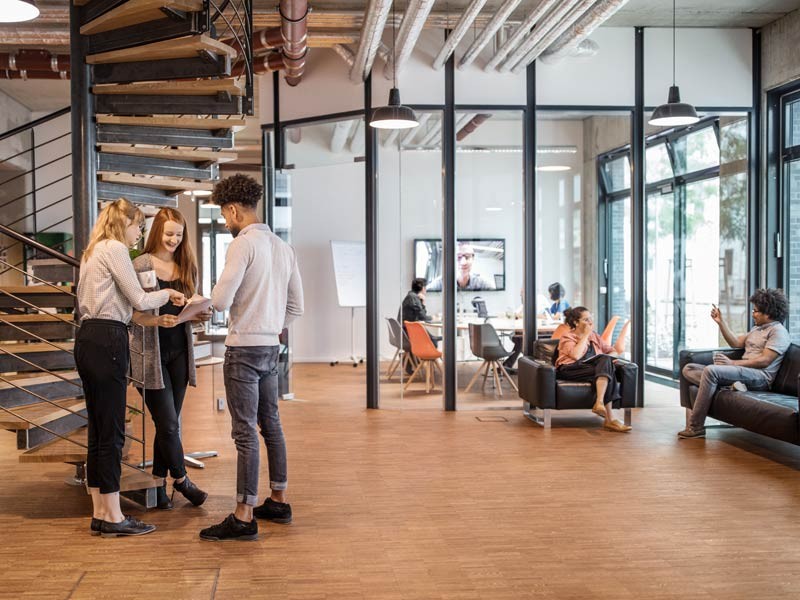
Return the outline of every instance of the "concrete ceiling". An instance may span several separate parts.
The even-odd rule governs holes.
[[[18,101],[30,110],[36,112],[40,111],[53,112],[69,105],[70,93],[70,81],[56,80],[2,80],[0,84],[0,92],[4,93]]]
[[[787,14],[800,8],[800,0],[676,0],[676,24],[680,27],[761,27],[781,18]],[[606,26],[653,26],[668,27],[672,25],[672,0],[631,0],[606,22]]]

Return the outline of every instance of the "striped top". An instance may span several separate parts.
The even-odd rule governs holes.
[[[77,292],[79,317],[81,321],[85,319],[105,319],[119,321],[126,324],[130,322],[133,309],[143,311],[157,308],[169,301],[170,290],[162,290],[148,293],[143,290],[133,266],[128,249],[123,243],[115,240],[103,240],[96,244],[90,257],[82,262]]]

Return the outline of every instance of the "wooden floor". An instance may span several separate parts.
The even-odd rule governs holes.
[[[734,429],[712,431],[706,440],[678,440],[674,433],[684,425],[676,390],[648,387],[647,408],[634,413],[634,432],[624,435],[606,432],[589,412],[555,416],[553,429],[546,433],[516,411],[442,413],[434,410],[364,410],[363,369],[296,365],[296,400],[280,403],[290,456],[290,495],[295,517],[293,525],[262,524],[258,542],[218,544],[199,541],[198,530],[225,517],[232,510],[236,467],[228,414],[213,411],[211,368],[200,369],[201,385],[187,400],[183,425],[186,450],[218,449],[221,456],[207,460],[207,469],[190,471],[193,479],[212,494],[204,507],[194,508],[179,500],[174,511],[143,514],[132,504],[126,509],[158,525],[158,532],[138,539],[98,539],[88,534],[90,501],[82,490],[62,483],[71,470],[65,465],[18,464],[12,434],[0,431],[0,463],[4,479],[0,492],[0,597],[63,599],[186,598],[366,599],[708,599],[799,598],[800,589],[800,450]]]

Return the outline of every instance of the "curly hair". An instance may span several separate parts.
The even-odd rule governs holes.
[[[584,312],[588,312],[588,308],[581,306],[576,306],[578,307],[569,308],[564,311],[564,316],[565,322],[571,329],[575,329],[582,316]]]
[[[230,203],[237,203],[254,210],[262,196],[263,187],[251,177],[243,174],[236,174],[220,181],[215,185],[212,194],[210,198],[210,202],[221,207]]]
[[[788,301],[782,289],[766,288],[756,289],[749,300],[758,311],[769,316],[773,320],[783,323],[788,315],[789,310]]]

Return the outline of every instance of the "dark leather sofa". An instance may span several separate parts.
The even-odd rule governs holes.
[[[792,344],[787,351],[780,368],[769,391],[754,391],[740,392],[727,388],[718,389],[710,407],[709,416],[719,421],[776,439],[800,445],[800,399],[798,395],[800,384],[800,346]],[[698,387],[692,384],[683,377],[683,368],[687,363],[713,364],[713,352],[722,352],[733,359],[740,359],[744,350],[727,348],[712,350],[682,350],[679,356],[681,373],[680,382],[680,405],[687,409],[687,419],[697,393]]]
[[[518,374],[519,394],[523,401],[523,410],[526,416],[535,422],[547,428],[551,426],[551,411],[556,410],[583,409],[590,410],[594,404],[595,392],[593,384],[561,380],[557,379],[553,358],[558,345],[558,340],[536,340],[534,347],[534,355],[521,357],[518,364]],[[623,408],[625,424],[631,424],[631,409],[636,406],[637,394],[636,382],[638,369],[636,364],[621,361],[617,366],[617,375],[621,385],[621,398],[613,404],[614,408]]]

